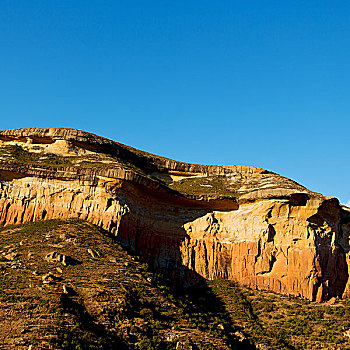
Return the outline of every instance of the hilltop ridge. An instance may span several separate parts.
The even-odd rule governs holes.
[[[39,129],[35,128],[25,128],[0,131],[0,145],[16,145],[21,147],[30,154],[22,153],[20,159],[11,156],[4,159],[8,165],[19,160],[20,165],[25,165],[33,170],[40,164],[40,168],[59,168],[56,177],[66,169],[68,174],[74,168],[83,174],[96,172],[117,178],[133,178],[137,181],[142,181],[154,186],[155,183],[163,185],[188,197],[195,197],[199,195],[211,195],[217,198],[221,196],[249,198],[255,191],[255,196],[264,194],[264,188],[268,187],[270,196],[273,191],[278,195],[282,196],[296,190],[303,192],[311,192],[302,186],[286,178],[261,168],[249,166],[227,165],[205,165],[185,163],[148,153],[106,138],[76,129],[58,128]],[[45,160],[45,154],[49,155],[54,158],[51,163]],[[263,186],[258,186],[260,181]],[[212,184],[207,182],[213,180]],[[259,189],[260,194],[256,194]]]

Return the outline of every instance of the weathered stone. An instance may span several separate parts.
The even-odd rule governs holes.
[[[18,253],[14,252],[10,252],[12,253],[6,253],[8,254],[5,253],[3,254],[4,258],[10,261],[11,261],[15,260],[18,256]]]
[[[331,298],[327,301],[328,306],[329,305],[333,305],[337,302],[337,298],[335,297],[333,297]]]
[[[78,261],[71,257],[63,254],[61,254],[55,251],[53,251],[45,256],[45,260],[49,262],[57,262],[61,263],[64,266],[72,265],[76,265],[78,262]]]
[[[349,276],[350,272],[350,209],[340,205],[337,199],[320,195],[310,191],[293,181],[260,168],[239,166],[207,166],[183,163],[139,151],[116,142],[81,131],[68,129],[21,129],[0,132],[0,146],[17,145],[29,152],[37,152],[34,146],[58,156],[73,158],[80,155],[91,155],[98,160],[107,155],[115,156],[123,162],[109,160],[101,166],[82,167],[77,163],[57,168],[14,161],[0,161],[0,224],[7,225],[37,220],[78,218],[83,219],[115,235],[120,242],[155,268],[169,271],[169,276],[191,283],[203,277],[209,279],[224,278],[238,281],[252,287],[298,296],[318,301],[326,301],[333,297],[350,296]],[[192,179],[209,179],[212,184],[200,183],[196,191],[188,192],[174,190],[178,181],[182,181],[180,188]],[[67,258],[55,256],[50,260],[67,264]],[[170,181],[174,186],[165,186]],[[215,189],[215,180],[219,185]]]
[[[42,276],[42,280],[43,284],[52,284],[56,282],[61,280],[61,278],[57,276],[56,276],[50,272]]]
[[[99,258],[100,256],[100,254],[95,250],[89,248],[87,251],[88,251],[88,252],[92,257],[93,258]]]

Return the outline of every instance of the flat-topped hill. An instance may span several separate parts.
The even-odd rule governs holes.
[[[151,182],[168,188],[184,196],[195,198],[200,196],[219,197],[248,198],[267,195],[278,195],[282,196],[296,191],[308,193],[307,189],[291,180],[261,168],[256,167],[233,165],[204,165],[185,163],[148,153],[96,135],[76,129],[56,128],[41,129],[29,128],[0,131],[0,141],[1,153],[0,164],[24,166],[42,170],[43,168],[48,170],[59,169],[56,175],[63,173],[65,168],[69,172],[79,172],[79,174],[108,173],[117,178],[129,175],[135,178],[142,177],[144,181]]]
[[[0,224],[4,226],[40,220],[78,218],[89,222],[114,235],[121,244],[136,253],[156,271],[167,271],[175,283],[193,284],[204,278],[210,280],[220,278],[237,281],[251,287],[298,296],[312,300],[325,301],[335,297],[346,297],[349,293],[349,258],[350,213],[336,198],[323,196],[309,190],[292,180],[261,168],[233,165],[202,165],[180,162],[148,153],[84,131],[63,128],[43,129],[30,128],[0,131]]]

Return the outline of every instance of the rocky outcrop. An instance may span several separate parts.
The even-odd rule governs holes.
[[[311,300],[324,301],[334,297],[348,296],[350,289],[348,282],[350,260],[349,256],[350,212],[348,208],[340,206],[338,201],[310,191],[293,181],[260,168],[239,166],[208,166],[183,163],[150,154],[83,131],[67,129],[20,129],[0,132],[0,146],[2,150],[0,162],[0,225],[8,225],[30,221],[77,217],[88,221],[115,235],[120,242],[157,268],[171,271],[173,277],[189,283],[203,277],[210,279],[223,278],[235,280],[255,288],[300,296]]]

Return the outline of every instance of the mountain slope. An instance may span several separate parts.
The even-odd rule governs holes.
[[[83,131],[62,129],[21,129],[0,131],[0,224],[5,225],[41,220],[76,218],[83,219],[113,234],[123,246],[140,255],[141,259],[158,271],[168,271],[173,279],[190,285],[204,278],[211,279],[223,278],[237,281],[245,285],[319,301],[348,295],[350,212],[334,198],[328,198],[310,191],[291,180],[260,168],[240,166],[208,166],[179,162],[147,153]]]
[[[191,314],[196,307],[191,305],[190,300],[180,296],[176,299],[166,286],[156,282],[156,276],[149,272],[146,265],[141,264],[136,257],[130,256],[110,238],[86,222],[75,220],[63,221],[54,220],[31,224],[12,226],[0,232],[1,281],[0,306],[0,347],[10,349],[27,349],[29,345],[42,349],[146,349],[148,345],[152,348],[174,349],[177,344],[195,344],[203,349],[211,347],[217,349],[240,348],[240,344],[226,318],[204,310],[199,317]]]
[[[182,349],[186,350],[195,349],[350,349],[349,328],[350,305],[347,300],[330,305],[313,303],[290,297],[243,288],[232,282],[224,280],[205,282],[188,289],[176,288],[161,275],[150,272],[147,265],[141,263],[137,256],[128,254],[109,236],[84,221],[72,219],[66,221],[52,220],[6,227],[0,231],[0,321],[0,349],[7,349],[63,349],[69,350],[96,349]]]

